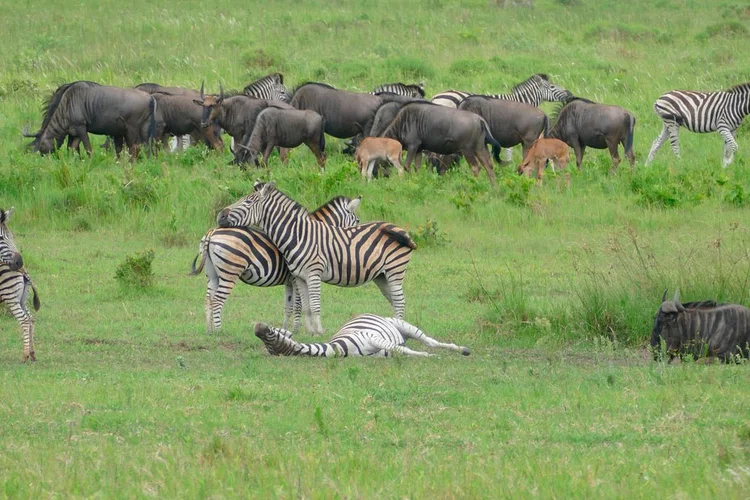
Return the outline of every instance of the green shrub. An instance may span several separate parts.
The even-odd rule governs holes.
[[[508,171],[499,181],[499,185],[500,191],[506,200],[510,203],[519,206],[526,206],[530,205],[532,188],[535,183],[534,179]]]
[[[154,275],[152,268],[152,264],[155,254],[153,250],[148,250],[135,255],[127,256],[124,261],[118,267],[115,274],[115,278],[123,285],[127,287],[142,288],[146,288],[152,286]]]
[[[744,23],[737,21],[727,21],[715,24],[709,26],[701,33],[695,37],[699,40],[704,41],[717,37],[735,38],[746,38],[750,37],[750,32]]]
[[[441,246],[448,242],[447,233],[439,229],[437,222],[430,218],[428,218],[425,223],[418,226],[418,227],[410,233],[418,247]]]

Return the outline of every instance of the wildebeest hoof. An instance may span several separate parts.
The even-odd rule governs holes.
[[[464,346],[461,350],[461,354],[464,356],[469,356],[471,353],[469,348],[465,347]]]

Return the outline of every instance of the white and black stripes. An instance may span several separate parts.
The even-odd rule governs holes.
[[[659,149],[669,136],[673,153],[678,157],[680,156],[679,143],[679,127],[682,126],[693,132],[701,133],[718,132],[724,140],[724,156],[723,163],[725,167],[731,163],[738,148],[735,138],[735,132],[750,111],[750,82],[731,87],[725,91],[716,92],[670,91],[657,98],[653,108],[663,122],[662,132],[653,142],[646,164],[650,163]]]
[[[389,83],[381,85],[372,90],[372,94],[388,93],[408,97],[419,98],[423,98],[425,94],[423,81],[416,84],[405,84],[398,82],[400,83]]]
[[[528,104],[538,106],[543,102],[565,102],[571,97],[571,93],[564,88],[551,83],[546,74],[535,74],[526,80],[514,86],[511,92],[506,94],[494,94],[486,96],[488,97],[509,100]],[[457,108],[463,100],[473,94],[466,92],[454,90],[450,90],[435,95],[431,100],[433,103],[449,107]]]
[[[291,274],[295,276],[295,284],[301,296],[307,331],[316,334],[323,333],[320,318],[320,291],[321,281],[339,286],[350,287],[358,286],[373,280],[393,307],[396,317],[403,317],[405,305],[402,286],[405,272],[413,250],[416,246],[406,231],[391,224],[379,222],[360,225],[352,228],[343,228],[331,226],[310,219],[306,209],[276,189],[273,182],[260,186],[255,192],[220,212],[217,218],[218,225],[222,227],[243,227],[256,225],[260,227],[283,255]]]
[[[387,318],[365,313],[347,322],[327,343],[299,343],[293,340],[291,333],[283,329],[274,328],[262,323],[257,323],[254,328],[255,334],[265,345],[271,355],[330,357],[365,356],[387,357],[397,353],[414,356],[432,356],[429,353],[410,349],[404,345],[407,338],[417,340],[430,347],[449,349],[467,356],[471,353],[468,348],[453,344],[440,342],[428,336],[417,327],[397,318]]]
[[[287,103],[291,101],[291,96],[283,83],[283,75],[279,73],[273,73],[249,84],[243,89],[242,93],[250,97],[269,100],[279,100]]]
[[[16,247],[13,236],[6,225],[14,209],[10,207],[7,211],[0,209],[0,304],[4,303],[21,326],[23,345],[23,361],[31,360],[36,361],[33,342],[34,336],[34,320],[26,305],[30,288],[34,290],[34,309],[39,310],[39,298],[31,279],[23,267],[23,260]]]

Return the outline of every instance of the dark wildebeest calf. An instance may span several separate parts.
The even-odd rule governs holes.
[[[416,155],[417,168],[421,168],[421,152],[425,150],[445,155],[460,153],[464,156],[471,167],[474,175],[478,176],[480,163],[485,169],[492,185],[497,186],[491,160],[486,147],[487,143],[500,147],[493,137],[485,120],[474,113],[449,108],[426,102],[422,103],[417,102],[404,105],[382,136],[399,140],[408,151],[405,163],[407,170]]]
[[[305,111],[293,109],[281,109],[274,107],[269,107],[259,113],[248,143],[240,146],[249,152],[248,162],[257,163],[258,154],[262,154],[262,161],[265,165],[274,147],[289,149],[305,143],[316,157],[320,167],[324,169],[326,158],[324,153],[325,147],[325,122],[320,115],[312,111]]]
[[[549,120],[546,114],[537,107],[524,103],[492,98],[488,96],[475,95],[468,97],[461,102],[458,109],[475,113],[485,119],[489,126],[492,135],[503,148],[510,148],[522,143],[524,157],[533,143],[542,135],[547,135]],[[493,146],[493,155],[500,164],[499,150]]]
[[[718,357],[724,361],[736,356],[750,357],[750,309],[737,304],[718,304],[713,301],[692,302],[680,304],[678,291],[672,300],[667,302],[667,291],[665,290],[660,307],[655,318],[650,343],[654,351],[654,357],[658,358],[658,350],[662,340],[671,359],[678,355],[690,353],[697,357],[705,355]]]
[[[635,118],[632,113],[620,107],[598,104],[586,99],[576,97],[560,109],[554,124],[547,137],[561,140],[574,149],[578,169],[581,169],[582,159],[586,147],[591,147],[597,149],[608,149],[612,158],[611,174],[615,172],[621,160],[618,151],[619,144],[623,145],[625,154],[629,159],[632,169],[634,165],[635,157],[632,149],[635,123]]]
[[[56,90],[51,102],[55,101],[55,105],[47,107],[42,129],[32,136],[36,138],[32,145],[33,149],[43,154],[49,153],[61,145],[65,138],[69,138],[68,147],[78,148],[79,141],[83,143],[87,153],[91,156],[92,150],[88,135],[90,133],[115,137],[117,146],[121,147],[121,141],[123,137],[129,148],[132,161],[137,154],[141,143],[154,139],[156,124],[156,100],[147,93],[133,89],[104,86],[89,82],[74,82],[62,86]]]

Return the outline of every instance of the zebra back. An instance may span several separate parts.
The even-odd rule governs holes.
[[[372,94],[389,93],[408,97],[423,98],[425,95],[423,82],[419,82],[418,84],[404,84],[399,82],[397,83],[387,83],[379,86],[373,89]]]
[[[291,96],[283,83],[283,75],[280,73],[272,73],[249,84],[243,89],[242,94],[259,99],[276,100],[287,102],[291,102]]]
[[[16,257],[18,253],[14,237],[7,224],[15,208],[12,207],[7,210],[0,209],[0,264],[10,264]]]

